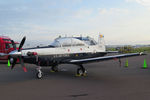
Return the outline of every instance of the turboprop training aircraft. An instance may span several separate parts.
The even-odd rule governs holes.
[[[18,49],[17,50],[16,45],[13,40],[11,40],[14,50],[8,54],[0,53],[0,56],[4,56],[8,55],[8,63],[11,63],[11,69],[13,69],[16,64],[18,59],[25,73],[27,70],[25,66],[24,67],[24,63],[35,64],[37,65],[37,73],[36,75],[38,79],[41,79],[43,75],[43,73],[41,70],[42,67],[50,67],[51,65],[51,70],[57,72],[58,70],[58,65],[61,64],[74,64],[78,66],[77,73],[78,76],[85,75],[86,75],[86,71],[84,67],[83,68],[83,64],[88,63],[99,61],[109,60],[112,59],[117,58],[121,58],[135,56],[139,56],[143,54],[144,53],[136,53],[122,54],[110,56],[106,56],[107,53],[112,53],[108,51],[107,52],[105,46],[104,39],[103,35],[100,35],[99,38],[98,42],[97,42],[93,39],[89,37],[62,37],[56,38],[52,44],[47,46],[31,48],[22,49],[26,39],[26,37],[23,38]]]

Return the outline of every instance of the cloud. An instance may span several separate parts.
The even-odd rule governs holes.
[[[74,12],[73,17],[75,18],[79,18],[80,19],[85,18],[91,15],[93,11],[91,10],[93,9],[79,9],[78,11]]]
[[[117,6],[113,4],[115,2],[109,2],[112,4],[108,6],[108,2],[105,4],[103,0],[99,0],[99,4],[97,0],[92,1],[88,0],[35,0],[24,0],[18,1],[20,0],[9,1],[5,0],[1,0],[0,5],[0,14],[1,12],[0,21],[0,34],[8,35],[15,40],[20,41],[20,40],[24,35],[27,36],[27,41],[37,40],[39,41],[52,40],[61,34],[69,36],[76,35],[85,34],[96,38],[97,40],[98,33],[101,32],[107,36],[106,41],[110,41],[116,43],[116,40],[124,41],[133,40],[137,34],[142,33],[147,35],[146,32],[149,32],[149,23],[146,23],[146,20],[149,20],[149,18],[143,18],[142,16],[147,16],[147,13],[143,12],[142,15],[136,8],[134,12],[133,10],[129,8],[124,8]],[[136,18],[136,17],[140,17],[140,15],[143,20],[145,23],[141,24],[143,21],[142,19],[140,23],[138,23],[139,19],[137,18],[137,20],[133,22],[131,21]],[[134,36],[129,36],[133,38],[127,39],[129,38],[125,39],[123,38],[127,36],[127,34],[133,34],[134,32]],[[142,3],[137,0],[125,0],[128,2],[136,2],[140,4],[140,3]],[[141,32],[137,31],[139,28]],[[148,39],[148,36],[144,36],[147,37]],[[122,39],[119,38],[122,37]],[[101,7],[103,8],[98,8]],[[131,22],[133,23],[128,23]]]
[[[128,2],[136,2],[144,6],[149,6],[150,8],[150,0],[125,0]]]
[[[126,2],[130,3],[131,2],[135,2],[141,5],[147,9],[149,12],[150,10],[150,0],[126,0]]]
[[[110,9],[103,8],[99,8],[99,13],[102,14],[128,14],[129,13],[128,9],[114,8],[108,8]]]

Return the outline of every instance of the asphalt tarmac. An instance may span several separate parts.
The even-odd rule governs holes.
[[[128,68],[124,67],[126,59],[122,59],[122,64],[120,67],[118,60],[112,60],[93,63],[84,65],[88,72],[88,75],[85,77],[75,77],[75,75],[77,67],[74,65],[60,65],[59,68],[60,72],[54,73],[50,72],[50,68],[45,68],[43,69],[44,75],[43,79],[40,80],[36,78],[35,73],[36,75],[35,65],[32,65],[26,64],[28,71],[27,73],[24,73],[22,69],[18,64],[15,68],[16,69],[11,70],[7,66],[6,64],[0,64],[0,100],[149,100],[150,98],[150,55],[146,55],[148,56],[144,56],[134,57],[128,58],[129,63],[129,67]],[[142,69],[143,64],[145,58],[147,60],[148,68],[146,69]]]

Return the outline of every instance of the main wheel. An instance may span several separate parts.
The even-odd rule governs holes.
[[[37,72],[36,77],[39,79],[41,79],[43,76],[42,72]]]
[[[83,69],[79,68],[77,70],[77,76],[82,76],[84,72]]]
[[[85,69],[79,68],[78,67],[76,76],[86,76],[87,72]]]

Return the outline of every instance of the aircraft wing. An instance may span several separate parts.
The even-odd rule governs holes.
[[[99,57],[84,59],[79,59],[75,60],[74,58],[74,60],[70,60],[69,64],[70,63],[75,64],[80,64],[93,62],[100,61],[109,60],[117,58],[123,58],[127,57],[136,56],[145,55],[142,53],[131,53],[127,54],[123,54],[117,55],[107,56]]]

